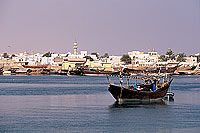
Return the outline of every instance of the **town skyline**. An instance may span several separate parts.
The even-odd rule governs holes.
[[[198,53],[200,52],[200,2],[199,0],[193,0],[189,1],[185,0],[163,1],[157,0],[144,1],[138,0],[133,1],[129,0],[122,1],[118,0],[103,0],[99,1],[87,0],[81,1],[83,0],[45,0],[41,1],[37,0],[0,0],[0,17],[2,21],[0,23],[0,38],[1,51],[15,52],[24,51],[32,51],[43,53],[50,51],[57,53],[62,53],[70,51],[73,51],[72,45],[75,38],[78,42],[79,46],[79,50],[86,50],[90,53],[94,52],[98,52],[102,54],[107,53],[114,55],[119,55],[124,54],[132,50],[147,51],[154,49],[160,53],[165,54],[168,48],[170,48],[176,53],[185,53],[188,55]]]
[[[160,55],[165,55],[168,51],[169,49],[172,50],[173,54],[176,55],[183,53],[187,56],[192,56],[199,55],[200,53],[200,52],[196,53],[187,54],[183,52],[174,52],[173,49],[170,48],[166,49],[167,50],[163,53],[160,53],[162,52],[156,50],[155,48],[149,49],[145,51],[144,49],[140,50],[130,50],[125,53],[118,54],[114,55],[116,54],[112,54],[107,52],[101,53],[98,51],[88,52],[91,50],[87,51],[89,50],[79,50],[78,48],[79,46],[77,41],[76,40],[74,41],[77,45],[76,44],[77,48],[76,47],[77,51],[75,52],[78,52],[74,55],[81,54],[81,52],[85,51],[89,54],[96,53],[100,56],[102,55],[102,56],[106,54],[108,54],[108,56],[121,56],[125,54],[129,54],[127,53],[135,51],[147,53],[150,52],[156,52]],[[73,55],[74,53],[74,48],[73,46],[75,45],[70,46],[72,47],[72,50],[70,51],[61,52],[59,53],[60,52],[51,51],[39,52],[32,50],[28,50],[20,51],[12,52],[11,48],[10,50],[11,47],[12,46],[8,46],[9,51],[8,49],[8,51],[0,51],[1,54],[5,53],[9,54],[13,54],[24,53],[24,52],[30,54],[38,54],[36,53],[44,54],[48,53],[55,54],[67,54],[69,53]]]
[[[150,49],[152,50],[149,49],[148,51],[136,50],[132,50],[125,52],[127,53],[115,54],[111,54],[107,52],[101,53],[97,51],[92,52],[88,52],[88,50],[82,50],[77,51],[78,56],[79,54],[80,56],[81,52],[85,52],[85,51],[89,54],[91,55],[92,54],[96,53],[100,56],[102,56],[106,54],[108,54],[108,56],[121,56],[126,55],[130,52],[136,51],[145,53],[152,52],[156,52],[160,55],[166,55],[166,54],[168,49],[171,49],[174,55],[183,54],[184,54],[189,57],[190,56],[198,56],[200,53],[200,52],[197,53],[187,54],[183,52],[177,52],[177,53],[172,50],[174,49],[168,48],[166,51],[166,52],[162,53],[159,53],[161,52],[154,50],[156,49]],[[69,54],[69,53],[73,55],[74,54],[72,49],[72,51],[60,52],[62,53],[50,51],[40,52],[35,51],[31,50],[27,51],[27,50],[24,51],[18,51],[14,52],[10,51],[12,52],[8,51],[0,51],[0,55],[1,54],[7,53],[9,55],[22,53],[33,54],[45,54],[49,53],[54,54]]]

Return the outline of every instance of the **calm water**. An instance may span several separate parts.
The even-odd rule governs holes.
[[[56,76],[0,76],[0,132],[79,132],[114,132],[159,132],[166,133],[181,132],[199,133],[200,129],[200,80],[198,77],[190,76],[175,77],[173,82],[171,88],[175,94],[175,101],[171,102],[145,103],[129,103],[118,105],[110,94],[107,89],[108,83],[106,77],[102,77]],[[112,79],[117,83],[118,79]]]

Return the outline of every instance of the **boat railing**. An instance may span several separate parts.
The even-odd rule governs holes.
[[[166,75],[160,74],[161,75],[157,74],[156,76],[154,75],[136,75],[132,76],[124,74],[120,72],[118,75],[114,75],[116,77],[119,77],[120,86],[122,87],[122,86],[126,88],[129,89],[146,90],[150,90],[154,91],[164,87],[167,85],[170,85],[171,81],[172,81],[171,74],[164,74]],[[110,78],[108,75],[107,78],[110,84],[113,85],[114,85],[114,83]],[[123,79],[127,80],[126,81],[126,85],[125,86],[124,81]],[[110,75],[110,76],[114,76],[112,75]],[[132,81],[134,82],[131,82]],[[123,85],[124,83],[124,86]]]

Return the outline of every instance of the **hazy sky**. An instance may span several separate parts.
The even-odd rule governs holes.
[[[73,50],[73,42],[76,38],[78,42],[78,51],[82,50],[86,50],[89,52],[99,52],[103,54],[107,52],[111,55],[121,55],[130,51],[136,50],[147,51],[154,48],[161,54],[167,53],[166,52],[169,47],[176,53],[184,52],[188,54],[196,53],[200,52],[200,0],[0,0],[0,52],[8,51],[9,52],[17,52],[26,51],[45,52],[49,51],[63,53]]]

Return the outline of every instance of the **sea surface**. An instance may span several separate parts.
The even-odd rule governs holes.
[[[118,104],[110,94],[107,87],[109,84],[105,76],[94,77],[92,76],[0,76],[0,133],[9,132],[25,133],[34,132],[45,132],[52,133],[59,132],[75,133],[79,132],[84,133],[109,132],[109,133],[128,132],[137,132],[142,133],[146,132],[159,133],[184,133],[200,133],[200,78],[197,76],[175,76],[170,89],[175,93],[174,102],[165,101],[146,103],[128,103]],[[117,84],[119,83],[117,78],[111,78]]]

